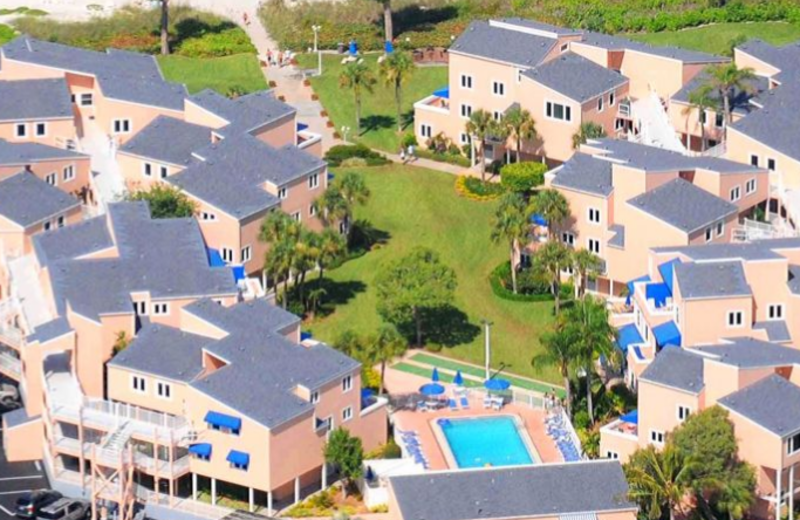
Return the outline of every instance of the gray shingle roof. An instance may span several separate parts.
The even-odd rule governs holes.
[[[653,248],[657,253],[678,252],[696,260],[733,260],[737,259],[746,260],[767,260],[784,258],[775,250],[784,249],[800,249],[800,238],[780,238],[774,239],[753,240],[747,243],[723,244],[719,243],[677,247],[665,247]]]
[[[80,206],[80,201],[74,197],[38,178],[34,174],[23,171],[0,181],[0,215],[24,227],[28,227]]]
[[[765,330],[769,341],[780,342],[786,342],[791,341],[791,336],[785,320],[779,320],[775,321],[763,321],[754,323],[753,328],[755,330]]]
[[[791,293],[794,294],[800,294],[800,265],[790,264],[789,267],[789,273],[788,280],[787,284]]]
[[[679,347],[668,347],[659,352],[651,364],[641,373],[640,380],[654,383],[697,394],[704,388],[703,371],[703,358],[697,354]]]
[[[718,262],[690,262],[676,263],[673,268],[676,282],[680,288],[681,295],[684,299],[705,298],[722,298],[752,295],[752,291],[747,281],[742,263],[738,261],[720,261]]]
[[[774,78],[782,82],[788,81],[797,81],[800,70],[800,42],[796,41],[782,46],[775,46],[758,39],[752,39],[736,47],[738,49],[781,70]]]
[[[758,142],[794,159],[800,160],[800,141],[796,137],[800,132],[800,119],[794,116],[798,106],[797,101],[800,96],[800,83],[789,83],[763,93],[757,100],[764,107],[729,126],[731,130],[742,133]]]
[[[525,32],[493,26],[487,21],[473,21],[451,45],[450,52],[459,53],[480,57],[490,60],[513,64],[525,68],[536,66],[544,59],[556,43],[556,39],[532,34]]]
[[[242,96],[232,100],[212,90],[206,89],[190,97],[188,100],[229,122],[229,124],[214,131],[223,136],[230,136],[240,133],[250,132],[271,123],[296,113],[296,109],[289,105],[277,99],[271,91],[261,91]]]
[[[15,410],[9,411],[1,415],[4,422],[7,428],[11,428],[32,422],[40,419],[41,415],[31,416],[28,415],[24,407],[22,407]]]
[[[0,138],[0,165],[17,165],[22,166],[39,161],[59,159],[78,159],[89,158],[84,154],[38,143],[24,142],[26,143],[11,143]]]
[[[55,79],[18,80],[14,81],[0,81],[0,121],[10,121],[34,119],[38,120],[57,119],[71,119],[73,115],[69,92],[66,81],[62,78]]]
[[[575,101],[582,103],[627,83],[628,79],[616,71],[601,66],[575,53],[567,52],[540,65],[522,72],[524,76],[553,90]]]
[[[185,86],[165,81],[154,57],[121,50],[111,49],[103,53],[35,39],[28,36],[20,36],[0,48],[1,55],[11,59],[95,76],[104,95],[108,98],[176,110],[183,110],[184,98],[188,95]]]
[[[628,487],[618,461],[593,461],[556,464],[424,473],[416,475],[389,477],[402,520],[462,520],[548,517],[574,513],[587,513],[634,510],[635,506],[626,499]]]
[[[247,134],[242,134],[197,151],[195,155],[205,160],[197,162],[185,170],[166,179],[171,183],[202,200],[241,220],[279,204],[278,198],[264,190],[263,185],[268,182],[277,186],[281,186],[317,171],[322,172],[325,167],[325,162],[291,145],[277,149]]]
[[[578,35],[582,34],[582,30],[570,28],[561,27],[533,20],[516,17],[498,19],[497,22],[512,25],[526,29],[550,33],[561,36]]]
[[[763,368],[793,365],[800,365],[800,350],[753,338],[731,338],[724,343],[708,346],[698,346],[693,349],[722,363],[742,368]]]
[[[105,216],[99,216],[70,226],[62,230],[58,230],[43,234],[35,235],[33,239],[34,249],[41,265],[47,265],[62,260],[67,260],[112,247],[113,243],[107,227],[107,222]]]
[[[28,343],[36,341],[43,343],[66,334],[73,331],[66,318],[62,316],[48,322],[42,324],[36,327],[33,334],[31,334],[26,338]]]
[[[118,151],[177,165],[187,165],[193,162],[192,153],[196,150],[203,148],[211,143],[211,129],[206,127],[185,122],[175,118],[160,115],[121,147]]]
[[[745,388],[718,400],[720,405],[747,418],[771,432],[781,437],[788,436],[800,430],[800,387],[774,374]]]
[[[676,47],[651,45],[619,37],[589,31],[585,31],[583,41],[588,44],[610,50],[622,50],[626,49],[673,59],[681,61],[685,63],[717,63],[730,61],[731,59],[715,55]]]
[[[738,213],[738,207],[680,178],[677,178],[629,200],[627,204],[653,216],[688,234]]]
[[[621,248],[625,248],[625,227],[617,224],[610,226],[609,231],[615,234],[608,241],[608,245],[614,247]]]
[[[757,108],[750,103],[750,99],[762,92],[767,91],[769,82],[766,78],[758,76],[753,81],[749,82],[752,88],[751,92],[744,91],[739,89],[735,90],[731,107],[732,111],[744,115],[748,114]],[[671,97],[671,101],[676,101],[685,103],[689,103],[689,97],[691,93],[705,84],[709,76],[705,71],[698,74]],[[709,97],[720,107],[722,107],[722,101],[717,90],[713,90],[709,93]]]
[[[604,196],[608,196],[613,191],[612,178],[612,162],[605,160],[599,159],[588,154],[577,152],[558,169],[552,182],[553,186]]]

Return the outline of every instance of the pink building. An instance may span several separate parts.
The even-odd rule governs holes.
[[[70,150],[38,143],[14,143],[0,139],[0,179],[6,178],[23,170],[30,171],[40,179],[64,191],[80,198],[84,203],[88,203],[91,196],[90,156]]]
[[[64,147],[66,143],[75,139],[75,131],[73,111],[70,101],[70,94],[66,80],[61,77],[51,79],[21,79],[9,81],[0,81],[0,138],[15,143],[38,143],[47,145]],[[0,71],[0,78],[4,77]]]
[[[758,518],[778,518],[792,510],[797,489],[795,469],[800,461],[800,354],[796,349],[756,339],[743,337],[689,349],[671,346],[658,355],[640,376],[638,388],[638,410],[601,428],[600,451],[605,457],[625,461],[637,448],[649,445],[661,446],[671,431],[678,426],[691,414],[716,405],[728,410],[739,445],[738,456],[755,466],[757,478],[757,501],[750,514]],[[779,504],[781,515],[776,514]]]

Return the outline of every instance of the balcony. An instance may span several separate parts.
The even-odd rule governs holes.
[[[305,149],[321,142],[322,138],[320,134],[308,130],[308,126],[299,122],[297,125],[297,147],[301,149]]]
[[[636,423],[625,421],[621,419],[618,419],[600,428],[602,433],[608,434],[625,438],[627,440],[638,442],[638,424]]]
[[[20,359],[9,349],[5,349],[0,345],[0,373],[16,381],[20,381],[22,368]]]
[[[445,97],[445,89],[441,89],[436,91],[431,95],[415,103],[414,107],[416,111],[417,109],[449,116],[450,112],[449,91]]]
[[[632,119],[632,109],[630,99],[626,99],[619,102],[618,108],[617,117],[625,119]]]

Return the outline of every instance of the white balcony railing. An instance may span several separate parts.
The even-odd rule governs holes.
[[[0,351],[0,372],[15,380],[19,381],[21,377],[21,361],[9,353]]]
[[[419,101],[414,104],[414,109],[424,110],[444,115],[449,115],[450,113],[448,100],[435,95],[431,95]]]

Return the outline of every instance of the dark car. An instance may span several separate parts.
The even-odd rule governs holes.
[[[43,489],[25,493],[21,497],[17,499],[16,503],[15,512],[16,516],[23,518],[35,518],[42,508],[53,503],[62,498],[62,494],[52,490]]]
[[[37,520],[85,520],[90,512],[90,505],[88,501],[65,498],[61,498],[52,503],[41,508],[37,516]]]

